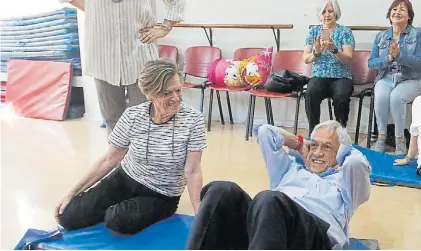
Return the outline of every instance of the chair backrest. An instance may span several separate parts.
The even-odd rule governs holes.
[[[272,69],[273,73],[283,69],[287,69],[295,72],[302,75],[309,76],[311,72],[311,64],[305,64],[303,57],[303,50],[280,50],[275,54]]]
[[[222,55],[221,49],[217,47],[205,46],[194,46],[196,47],[191,47],[186,50],[184,57],[184,72],[189,75],[197,77],[206,78],[207,76],[209,66],[217,59],[220,59]]]
[[[241,60],[255,56],[261,52],[262,51],[266,49],[264,48],[238,48],[234,53],[233,61],[234,60]]]
[[[178,51],[177,47],[169,45],[160,45],[158,46],[159,50],[159,57],[163,57],[168,58],[175,62],[177,62],[178,58]]]
[[[353,81],[355,85],[360,85],[364,84],[373,83],[375,79],[376,75],[376,70],[368,68],[368,60],[370,56],[371,51],[369,50],[355,50],[353,54],[351,66],[351,72],[353,77]]]

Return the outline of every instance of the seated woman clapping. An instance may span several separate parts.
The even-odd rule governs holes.
[[[396,146],[395,155],[406,155],[407,149],[404,134],[404,126],[407,104],[411,103],[418,95],[421,95],[421,31],[413,26],[414,12],[410,0],[395,0],[389,8],[387,15],[392,26],[385,31],[379,33],[376,37],[368,64],[370,68],[378,69],[378,73],[375,82],[375,99],[374,106],[379,135],[375,146],[375,150],[381,152],[385,151],[389,113],[391,113],[395,127]]]
[[[309,133],[310,135],[316,125],[320,123],[320,106],[322,101],[327,98],[332,98],[334,107],[334,113],[337,121],[345,128],[347,124],[350,104],[350,98],[354,89],[350,66],[355,45],[355,41],[352,32],[350,28],[337,23],[341,15],[341,11],[339,5],[336,0],[325,1],[320,9],[319,16],[323,24],[315,26],[310,29],[306,39],[306,44],[303,55],[305,63],[312,64],[312,70],[306,93],[305,102],[305,106],[308,122],[309,120]]]
[[[206,146],[204,119],[200,111],[182,102],[182,84],[176,65],[169,60],[162,59],[147,62],[138,80],[140,89],[150,101],[133,107],[127,108],[117,123],[109,137],[109,149],[96,163],[93,167],[59,204],[56,209],[56,219],[66,230],[73,230],[87,227],[103,222],[110,229],[120,233],[133,234],[156,222],[171,216],[176,212],[181,195],[187,185],[195,214],[200,206],[200,192],[202,187],[201,160],[202,152]]]

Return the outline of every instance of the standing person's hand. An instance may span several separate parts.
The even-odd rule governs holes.
[[[153,26],[155,27],[145,28],[140,30],[139,33],[139,39],[144,43],[151,43],[158,39],[165,37],[169,32],[170,30],[164,27],[160,26]]]

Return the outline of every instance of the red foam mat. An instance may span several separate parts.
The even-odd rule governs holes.
[[[38,61],[11,59],[7,65],[7,69],[8,73],[6,98],[20,115],[27,117],[51,120],[61,120],[65,119],[69,101],[71,86],[71,64],[63,62]]]

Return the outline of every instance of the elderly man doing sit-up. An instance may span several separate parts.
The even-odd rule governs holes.
[[[316,126],[312,133],[310,142],[304,142],[302,137],[298,137],[280,128],[269,125],[262,125],[255,130],[258,134],[258,141],[265,161],[270,183],[270,191],[259,192],[253,199],[235,183],[223,181],[215,181],[205,186],[201,192],[201,205],[192,228],[188,243],[188,249],[298,249],[342,249],[349,240],[349,222],[356,209],[369,198],[370,192],[369,174],[371,167],[363,154],[352,147],[350,137],[346,130],[337,121],[327,121]],[[284,149],[284,145],[299,152],[303,158],[305,166],[292,160]]]

